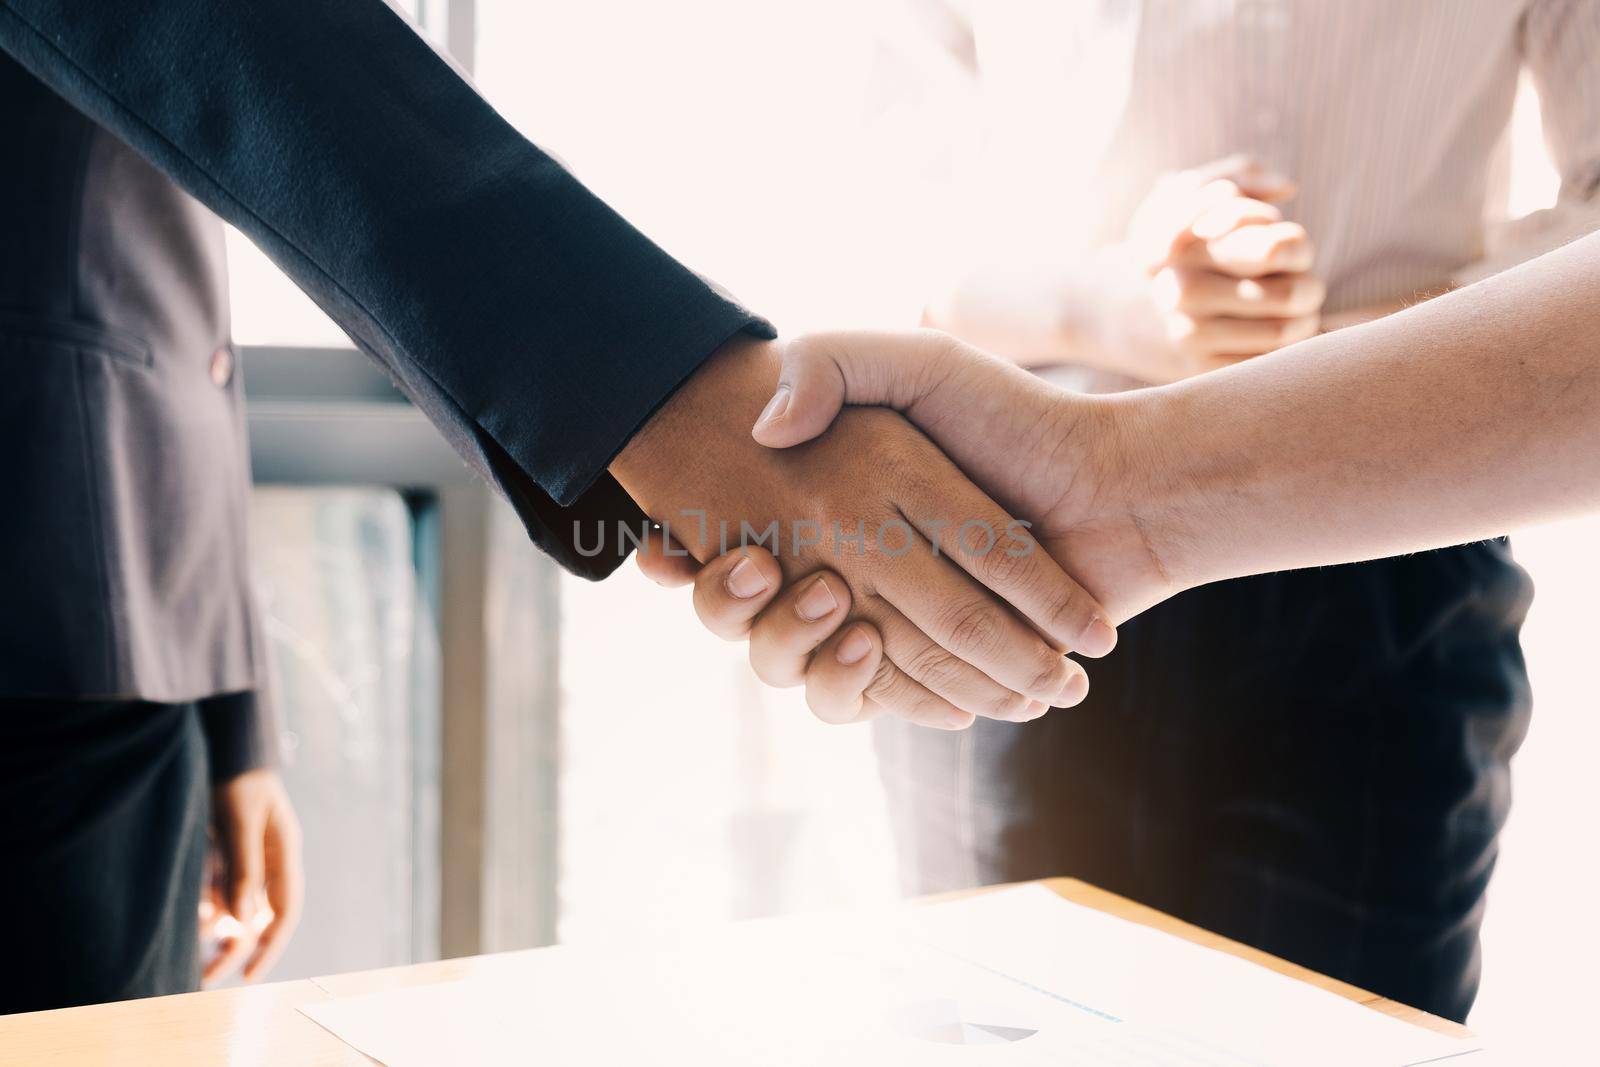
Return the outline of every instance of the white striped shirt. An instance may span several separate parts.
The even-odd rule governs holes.
[[[1600,0],[973,0],[963,5],[936,2],[942,48],[974,72],[989,133],[984,195],[1033,241],[1069,251],[1115,239],[1158,175],[1238,153],[1249,154],[1298,181],[1300,192],[1285,214],[1304,224],[1318,246],[1317,271],[1328,283],[1327,313],[1430,292],[1530,258],[1600,225]],[[1529,71],[1540,97],[1548,145],[1561,177],[1560,204],[1497,231],[1493,226],[1497,166],[1503,164],[1505,135],[1521,72]],[[930,4],[923,2],[918,24],[926,30]]]

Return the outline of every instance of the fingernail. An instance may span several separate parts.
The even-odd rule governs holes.
[[[791,387],[786,384],[780,384],[776,391],[763,410],[756,423],[757,427],[763,426],[781,417],[786,411],[789,405],[791,397]]]
[[[1103,618],[1096,615],[1085,628],[1072,650],[1091,657],[1098,657],[1106,655],[1114,649],[1117,639],[1116,630]]]
[[[796,602],[796,612],[805,621],[809,622],[821,619],[836,609],[839,604],[824,578],[818,577],[800,596]]]
[[[948,726],[959,729],[965,729],[974,721],[972,716],[968,713],[957,710],[953,710],[945,714],[945,722]]]
[[[872,645],[870,638],[861,627],[856,627],[836,646],[835,657],[841,665],[850,666],[859,662],[870,652]]]
[[[768,587],[767,580],[749,557],[744,557],[733,567],[724,580],[725,587],[731,596],[739,600],[749,599],[763,593]]]
[[[1063,687],[1056,699],[1056,706],[1065,708],[1075,706],[1083,701],[1087,694],[1089,687],[1089,682],[1086,674],[1080,671],[1072,676]]]
[[[1041,717],[1048,712],[1050,706],[1040,701],[1030,701],[1026,707],[1022,717],[1016,720],[1020,722],[1029,722]]]

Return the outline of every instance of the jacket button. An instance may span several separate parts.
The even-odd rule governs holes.
[[[233,366],[233,358],[231,350],[227,345],[219,348],[213,353],[210,361],[209,370],[211,379],[216,386],[225,387],[230,382]]]

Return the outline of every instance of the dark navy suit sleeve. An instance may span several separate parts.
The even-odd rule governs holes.
[[[642,518],[605,468],[637,429],[715,348],[742,331],[771,337],[771,328],[656,247],[502,119],[381,0],[0,0],[0,46],[79,109],[115,133],[257,243],[390,373],[465,459],[512,501],[536,542],[577,573],[600,578],[621,560],[617,537],[601,557],[575,552],[573,522]]]
[[[270,716],[263,696],[253,690],[212,696],[198,701],[196,705],[208,756],[210,780],[213,785],[220,785],[250,770],[277,765],[278,760]]]

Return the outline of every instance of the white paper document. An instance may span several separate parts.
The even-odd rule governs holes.
[[[1029,886],[872,917],[777,920],[740,924],[673,947],[634,951],[558,948],[491,961],[468,980],[341,998],[299,1009],[347,1043],[389,1067],[525,1063],[545,1065],[672,1063],[750,1067],[880,1067],[904,1064],[1262,1067],[1480,1067],[1480,1046],[1421,1029],[1228,955],[1066,901],[1045,888]]]

